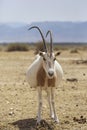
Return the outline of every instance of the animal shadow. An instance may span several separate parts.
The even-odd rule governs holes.
[[[14,126],[19,128],[19,130],[43,130],[41,129],[48,130],[54,130],[50,124],[49,124],[44,120],[41,121],[40,124],[37,124],[36,119],[35,118],[31,118],[29,119],[19,120],[15,122],[12,123],[13,126],[14,124]]]

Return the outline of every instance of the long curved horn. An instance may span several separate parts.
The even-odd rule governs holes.
[[[46,34],[46,38],[47,37],[49,33],[50,35],[50,57],[52,55],[53,49],[53,42],[52,37],[52,33],[49,29]]]
[[[39,33],[40,32],[44,45],[45,52],[47,52],[47,49],[45,39],[42,32],[41,32],[40,28],[36,26],[33,26],[28,29],[29,30],[30,30],[34,28],[38,29]]]

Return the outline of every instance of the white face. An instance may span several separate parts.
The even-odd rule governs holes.
[[[55,71],[54,64],[56,59],[54,54],[54,52],[50,58],[50,55],[49,54],[44,52],[40,52],[40,55],[43,59],[43,67],[48,77],[49,79],[50,77],[50,79],[54,77],[55,73]]]

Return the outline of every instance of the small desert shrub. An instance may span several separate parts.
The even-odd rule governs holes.
[[[29,49],[28,45],[24,44],[19,43],[21,44],[17,43],[11,43],[13,44],[9,44],[7,47],[6,51],[10,52],[11,51],[28,51]]]
[[[54,45],[54,50],[57,51],[59,50],[59,46],[58,45]]]
[[[0,51],[2,51],[2,48],[0,46]]]
[[[75,47],[74,49],[71,49],[70,53],[78,53],[78,51]]]

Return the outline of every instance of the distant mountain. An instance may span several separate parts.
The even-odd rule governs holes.
[[[34,42],[42,40],[40,35],[38,31],[34,29],[29,31],[28,32],[28,28],[34,25],[39,26],[42,30],[44,34],[44,36],[47,31],[48,30],[52,30],[53,36],[53,41],[56,42],[87,42],[87,22],[34,22],[30,24],[22,23],[0,23],[0,43],[5,42],[5,43],[12,42]]]

